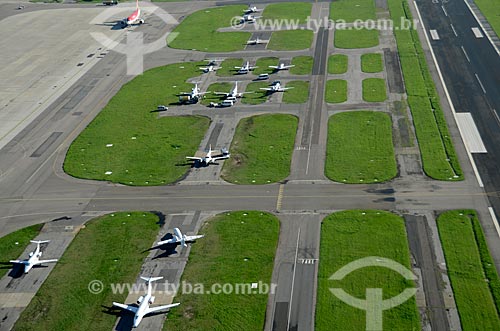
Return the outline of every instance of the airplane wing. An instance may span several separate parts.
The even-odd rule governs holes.
[[[203,235],[197,235],[187,236],[186,234],[186,239],[184,240],[189,241],[193,241],[201,238],[205,236]],[[224,159],[227,157],[219,157],[221,158],[217,158],[220,159]]]
[[[262,90],[271,91],[275,90],[272,88],[259,88]]]
[[[233,67],[237,69],[242,69],[244,67],[237,66]]]
[[[286,69],[294,67],[296,65],[287,65],[282,68],[285,68]]]
[[[51,259],[47,260],[40,260],[33,264],[36,265],[37,265],[45,263],[54,263],[58,261],[58,259]]]
[[[129,305],[113,302],[113,306],[119,307],[119,308],[130,311],[134,313],[136,313],[138,309],[137,307]]]
[[[24,265],[28,264],[28,261],[24,260],[12,260],[8,261],[11,263],[22,264],[26,264]]]
[[[279,69],[279,66],[269,66],[269,68],[278,69]]]
[[[224,92],[213,92],[214,94],[219,95],[225,95],[227,96],[231,93]]]
[[[172,239],[162,240],[164,241],[159,241],[156,245],[156,246],[160,246],[166,244],[173,244],[177,242],[178,241],[174,238],[170,238]]]
[[[194,160],[198,161],[202,161],[202,158],[198,157],[186,157],[186,159]]]
[[[166,310],[177,306],[181,304],[179,303],[173,303],[175,304],[163,305],[164,306],[151,307],[147,309],[145,314],[148,314],[163,310]]]

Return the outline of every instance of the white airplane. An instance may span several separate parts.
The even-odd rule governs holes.
[[[205,165],[209,165],[210,163],[214,163],[218,161],[219,160],[227,159],[230,157],[230,153],[225,149],[221,150],[222,154],[214,156],[211,154],[215,151],[211,149],[211,145],[210,144],[209,150],[206,155],[205,157],[186,157],[187,159],[196,161],[201,163]],[[176,237],[178,234],[180,239],[182,237],[180,231],[179,232],[175,231]],[[178,230],[177,228],[173,230]]]
[[[257,19],[261,18],[261,16],[255,16],[250,14],[246,14],[241,17],[240,18],[239,16],[240,20],[239,24],[250,23],[255,23]]]
[[[158,242],[156,246],[160,246],[166,244],[171,244],[180,243],[182,246],[187,247],[187,242],[192,242],[205,236],[203,235],[196,235],[188,236],[184,234],[182,234],[179,228],[174,228],[174,233],[173,238]]]
[[[265,90],[272,93],[275,92],[283,92],[287,90],[291,89],[294,87],[289,87],[287,88],[282,86],[280,81],[276,81],[272,83],[270,87],[266,88],[260,88],[261,90]]]
[[[140,16],[141,13],[139,5],[138,0],[136,0],[136,9],[131,15],[126,18],[122,20],[122,25],[127,26],[138,24],[142,24],[145,22],[144,19],[141,19]]]
[[[250,93],[254,93],[252,92],[238,92],[238,82],[235,82],[235,87],[229,92],[214,92],[214,94],[219,95],[224,95],[229,98],[240,98],[245,94]]]
[[[202,97],[206,94],[210,93],[210,91],[202,92],[198,86],[198,83],[195,83],[195,87],[193,88],[192,88],[191,92],[181,92],[179,95],[179,101],[182,102],[193,102],[195,103]]]
[[[247,45],[254,45],[267,43],[270,41],[268,40],[264,40],[257,38],[256,39],[252,39],[247,41]]]
[[[259,9],[255,6],[248,5],[250,6],[248,8],[244,10],[244,14],[249,14],[259,12],[263,9]]]
[[[209,65],[206,67],[200,67],[199,69],[203,71],[205,73],[214,72],[222,68],[223,67],[216,67],[213,65]]]
[[[38,259],[42,256],[42,253],[40,249],[40,244],[50,242],[50,240],[47,240],[43,241],[29,241],[37,244],[35,251],[29,253],[29,258],[26,260],[12,260],[9,262],[17,264],[23,264],[24,266],[24,273],[28,273],[35,265],[38,265],[46,263],[53,263],[58,261],[58,259],[42,260]]]
[[[245,65],[243,67],[235,66],[236,69],[240,69],[238,70],[238,74],[245,74],[254,69],[259,67],[255,66],[251,66],[249,65],[249,61],[246,61]]]
[[[269,66],[269,68],[271,68],[275,70],[276,71],[284,70],[288,70],[288,69],[293,67],[296,65],[286,65],[283,63],[279,63],[279,65],[277,66]]]
[[[113,305],[122,309],[127,310],[135,314],[133,322],[133,327],[137,328],[144,317],[148,314],[164,310],[166,310],[177,306],[181,303],[176,303],[172,304],[159,306],[150,308],[149,304],[153,304],[155,298],[152,294],[152,290],[151,283],[155,281],[164,278],[162,277],[150,277],[146,278],[141,276],[141,279],[145,280],[148,287],[145,295],[139,297],[137,301],[138,307],[135,305],[129,305],[113,302]]]

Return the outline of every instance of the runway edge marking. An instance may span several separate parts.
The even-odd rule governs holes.
[[[500,227],[493,208],[492,207],[488,207],[489,212],[492,218],[493,222],[494,225],[498,235],[500,238]]]

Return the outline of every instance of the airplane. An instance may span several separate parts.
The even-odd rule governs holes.
[[[211,149],[211,145],[209,146],[209,150],[207,153],[205,157],[186,157],[187,159],[196,161],[201,163],[205,165],[209,165],[210,163],[214,163],[219,160],[227,159],[230,157],[230,153],[225,149],[221,149],[222,153],[221,155],[214,156],[211,154],[215,151]],[[182,237],[180,232],[180,230],[178,234],[176,231],[176,235],[180,235],[179,236],[180,239]]]
[[[191,92],[181,92],[179,95],[179,102],[181,102],[196,103],[199,99],[199,98],[206,94],[210,93],[210,91],[205,92],[201,92],[200,88],[198,87],[198,83],[195,83],[195,87],[193,88],[192,88]]]
[[[244,14],[249,14],[259,12],[263,9],[259,9],[255,6],[250,6],[250,4],[248,8],[244,10]]]
[[[153,304],[155,298],[152,294],[152,290],[151,283],[157,280],[163,279],[163,277],[144,277],[140,276],[141,279],[145,280],[148,287],[145,295],[139,297],[137,301],[138,307],[135,305],[130,305],[113,302],[113,306],[132,312],[135,314],[133,322],[133,328],[137,328],[144,317],[149,314],[157,312],[162,310],[166,310],[177,306],[181,303],[176,303],[172,304],[159,306],[150,308],[150,304]]]
[[[174,234],[173,238],[158,242],[156,246],[160,246],[166,244],[171,244],[180,243],[182,246],[187,247],[187,242],[192,242],[203,237],[204,237],[204,235],[200,235],[188,236],[184,234],[182,234],[179,228],[174,228]]]
[[[271,68],[275,70],[276,71],[284,70],[288,70],[288,69],[293,67],[296,65],[286,65],[283,63],[279,63],[279,65],[277,66],[269,66],[269,68]]]
[[[213,66],[217,65],[217,62],[221,62],[223,60],[219,59],[205,59],[204,61],[208,62],[207,65],[209,66]]]
[[[270,87],[266,88],[260,88],[261,90],[265,90],[271,93],[276,92],[283,92],[287,90],[291,89],[294,87],[289,87],[287,88],[282,86],[280,81],[276,81],[272,83]]]
[[[58,259],[42,260],[38,259],[42,256],[42,253],[40,249],[40,244],[50,242],[50,240],[39,241],[35,241],[31,240],[30,242],[38,244],[35,250],[35,251],[29,253],[29,258],[26,260],[10,260],[11,263],[19,264],[23,264],[24,266],[24,273],[28,273],[34,266],[46,263],[53,263],[58,261]]]
[[[255,23],[257,19],[261,18],[261,16],[255,16],[250,14],[246,14],[241,17],[240,18],[239,16],[240,20],[239,24],[250,23]]]
[[[142,24],[146,21],[145,20],[140,18],[140,13],[141,13],[139,5],[138,0],[136,0],[136,10],[129,16],[121,21],[123,26],[127,27],[128,26],[138,24]]]
[[[224,95],[229,98],[240,98],[245,94],[250,93],[254,93],[252,92],[238,92],[238,82],[235,82],[235,87],[229,92],[214,92],[214,94],[219,95]]]
[[[251,66],[249,65],[249,61],[247,61],[243,67],[235,66],[236,69],[240,69],[238,70],[238,74],[245,74],[254,69],[259,67],[255,66]]]
[[[200,67],[199,69],[203,71],[205,73],[213,72],[222,68],[223,67],[216,67],[213,65],[209,65],[206,67]]]
[[[257,38],[252,40],[248,40],[246,44],[249,45],[254,45],[267,43],[270,41],[268,40],[264,40]]]

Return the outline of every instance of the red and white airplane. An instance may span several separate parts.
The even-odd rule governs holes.
[[[122,25],[126,26],[138,24],[142,24],[145,22],[143,18],[142,20],[140,17],[141,11],[138,2],[138,0],[136,0],[136,9],[131,15],[126,18],[122,20]]]

